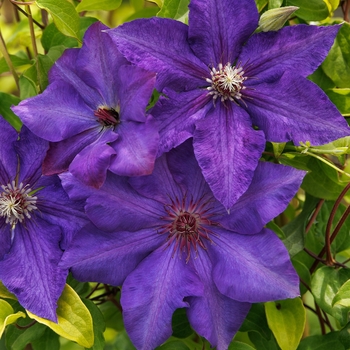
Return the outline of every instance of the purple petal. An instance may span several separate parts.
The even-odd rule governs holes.
[[[203,287],[197,276],[184,259],[174,256],[171,247],[167,249],[160,247],[140,263],[136,270],[127,277],[123,285],[121,300],[121,304],[123,308],[123,317],[126,329],[134,345],[141,350],[149,350],[153,349],[164,342],[172,333],[172,328],[171,324],[173,312],[178,308],[188,307],[188,303],[184,302],[183,299],[188,296],[201,296]]]
[[[284,142],[292,140],[296,146],[301,142],[309,141],[313,145],[318,145],[327,143],[339,138],[350,135],[350,129],[345,120],[323,91],[314,83],[290,73],[286,73],[277,81],[270,84],[265,83],[255,86],[255,90],[249,90],[245,94],[250,96],[249,104],[247,109],[252,117],[253,123],[263,130],[268,141],[277,142]]]
[[[157,89],[161,91],[165,87],[169,87],[175,90],[190,90],[203,85],[205,78],[210,76],[208,67],[197,58],[193,53],[187,41],[188,37],[188,26],[178,21],[164,18],[153,18],[149,19],[140,19],[129,22],[107,32],[116,44],[118,48],[132,63],[149,71],[157,73]]]
[[[17,157],[16,153],[14,149],[14,142],[18,139],[18,134],[14,128],[4,119],[0,115],[0,183],[4,185],[8,184],[15,178],[17,170]]]
[[[164,209],[162,204],[152,199],[147,199],[136,192],[129,184],[126,178],[118,176],[112,173],[108,173],[107,178],[104,184],[99,190],[86,186],[81,183],[73,176],[69,174],[61,174],[60,176],[64,188],[67,192],[70,198],[78,200],[87,199],[87,203],[85,207],[86,212],[90,220],[99,228],[108,232],[117,231],[128,231],[132,232],[147,228],[154,227],[161,221],[160,217],[164,215]]]
[[[65,50],[61,56],[55,63],[51,68],[49,72],[49,80],[50,84],[56,81],[66,82],[66,83],[70,81],[65,79],[65,75],[64,72],[68,70],[67,74],[71,74],[69,72],[74,72],[76,75],[76,63],[80,49],[76,48],[71,48],[66,50]]]
[[[19,174],[18,183],[29,184],[33,185],[40,177],[42,174],[42,164],[47,151],[49,146],[48,142],[40,138],[35,135],[24,126],[23,126],[20,133],[20,137],[15,146],[19,159],[20,169]]]
[[[71,244],[65,252],[62,258],[60,265],[66,268],[71,268],[74,277],[80,281],[92,281],[119,286],[122,284],[127,275],[129,275],[145,257],[163,243],[164,237],[158,234],[152,229],[147,229],[134,232],[107,232],[101,231],[91,224],[85,227],[75,235]]]
[[[254,172],[265,146],[265,140],[262,132],[256,131],[252,128],[250,119],[247,113],[241,108],[232,102],[224,106],[221,102],[204,117],[206,118],[196,122],[196,129],[193,137],[194,141],[193,143],[195,155],[202,170],[203,175],[217,199],[228,209],[229,209],[246,190],[251,182]]]
[[[63,252],[59,249],[59,242],[61,237],[59,227],[51,225],[43,221],[40,216],[36,216],[35,221],[27,220],[25,227],[20,224],[16,226],[13,244],[10,251],[0,263],[0,279],[9,290],[16,295],[21,305],[33,313],[41,317],[57,322],[56,310],[57,306],[57,301],[64,287],[67,271],[58,267],[58,263]]]
[[[106,179],[106,173],[115,154],[114,150],[108,143],[117,140],[118,135],[110,129],[101,131],[99,135],[98,139],[79,152],[69,166],[69,171],[81,181],[88,185],[96,188],[100,188]]]
[[[104,104],[110,107],[116,107],[120,96],[118,92],[119,86],[124,85],[120,83],[126,81],[116,78],[118,77],[117,73],[120,66],[128,63],[107,34],[101,31],[109,28],[99,22],[96,22],[88,28],[84,36],[83,45],[75,62],[77,73],[82,80],[89,86],[98,92],[101,97],[102,95]]]
[[[286,166],[265,162],[260,162],[255,171],[253,179],[248,189],[238,200],[234,205],[229,215],[222,217],[220,224],[229,229],[242,234],[253,234],[257,233],[271,220],[285,210],[290,201],[296,193],[300,186],[305,172]]]
[[[340,27],[338,26],[329,26],[325,27],[305,25],[291,26],[285,27],[276,32],[269,32],[256,34],[251,37],[242,49],[242,53],[238,59],[242,64],[245,69],[246,75],[257,79],[250,80],[252,85],[258,84],[261,82],[277,78],[287,71],[293,72],[294,75],[306,77],[315,71],[325,58],[332,45]]]
[[[155,74],[146,71],[135,66],[125,66],[119,67],[118,76],[120,83],[117,88],[117,95],[120,101],[120,114],[121,122],[128,121],[145,122],[146,120],[145,111],[153,91],[155,83]]]
[[[78,153],[96,140],[100,131],[100,127],[95,127],[95,128],[87,130],[81,133],[66,139],[58,142],[54,142],[50,143],[50,146],[43,163],[43,174],[47,175],[58,174],[68,170],[70,164]]]
[[[38,136],[50,141],[55,142],[71,137],[84,131],[95,127],[99,125],[94,115],[94,111],[82,101],[80,94],[75,89],[68,85],[61,82],[56,82],[49,85],[47,89],[41,94],[31,98],[22,101],[19,105],[12,108],[14,112],[18,115],[27,127]]]
[[[170,149],[178,146],[189,138],[193,136],[195,121],[204,118],[208,111],[212,108],[211,98],[206,91],[196,90],[184,93],[176,93],[170,90],[166,90],[165,92],[168,97],[161,97],[151,112],[157,121],[160,135],[159,155],[169,151]]]
[[[5,218],[1,217],[0,218],[0,261],[2,260],[3,260],[4,255],[10,250],[12,242],[10,226],[9,225],[5,223]],[[1,266],[1,262],[0,262],[0,266]]]
[[[153,169],[155,160],[158,150],[159,140],[159,136],[156,123],[152,116],[148,116],[146,121],[142,123],[130,121],[124,121],[117,127],[118,139],[109,145],[115,150],[116,155],[110,163],[109,170],[119,175],[126,176],[140,176],[150,174]]]
[[[248,303],[237,302],[220,293],[213,282],[211,275],[212,265],[206,253],[199,249],[197,258],[191,262],[201,281],[204,286],[204,291],[203,296],[197,297],[189,297],[185,299],[190,303],[190,307],[187,312],[189,320],[191,325],[198,334],[204,337],[210,342],[212,347],[216,347],[217,350],[226,350],[234,335],[239,329],[247,314],[251,305]],[[232,280],[236,277],[231,276]]]
[[[217,287],[221,293],[237,301],[254,303],[257,302],[264,302],[289,298],[296,298],[299,294],[299,278],[292,265],[287,251],[283,244],[273,232],[267,229],[263,229],[260,233],[253,235],[242,235],[231,233],[219,228],[215,228],[216,235],[212,235],[213,244],[207,248],[213,264],[213,279]]]
[[[189,7],[189,41],[191,46],[197,57],[200,57],[208,66],[212,65],[216,66],[219,63],[233,63],[237,57],[244,43],[255,30],[258,25],[258,13],[256,5],[253,0],[247,0],[243,2],[240,0],[191,0]]]

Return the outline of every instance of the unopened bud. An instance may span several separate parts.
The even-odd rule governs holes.
[[[264,32],[271,31],[276,31],[282,28],[287,20],[290,16],[294,12],[299,9],[299,7],[293,6],[288,6],[279,8],[272,9],[267,11],[262,14],[259,21],[259,25],[258,29]]]

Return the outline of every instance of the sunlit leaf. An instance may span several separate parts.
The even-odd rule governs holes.
[[[290,299],[265,303],[265,308],[268,324],[282,350],[295,350],[299,343],[304,330],[306,319],[306,315],[302,300],[299,297],[294,299]]]
[[[92,347],[89,349],[94,350],[104,350],[105,340],[103,332],[105,331],[105,321],[103,316],[100,310],[99,309],[91,300],[84,299],[81,301],[83,301],[85,305],[88,309],[92,317],[93,322],[94,338],[94,343]]]
[[[35,0],[38,7],[45,10],[49,12],[53,19],[55,24],[60,31],[64,34],[68,36],[74,37],[80,41],[79,32],[79,16],[75,9],[73,4],[67,0],[60,0],[59,2],[55,0]]]
[[[61,296],[58,301],[57,314],[58,324],[33,314],[27,310],[28,316],[36,321],[46,325],[63,337],[76,342],[80,345],[89,348],[93,346],[94,342],[94,336],[92,318],[90,312],[73,289],[68,285],[66,285]]]
[[[189,0],[164,0],[163,6],[157,15],[160,17],[165,17],[169,18],[178,19],[185,15],[188,11]]]
[[[350,307],[350,280],[348,280],[348,281],[344,283],[334,297],[332,302],[332,306],[337,305],[341,305],[346,307]]]
[[[300,8],[295,13],[295,15],[301,18],[306,21],[319,21],[325,19],[329,16],[329,12],[326,3],[322,0],[286,0],[286,6],[295,6]]]
[[[79,12],[85,11],[104,10],[109,11],[117,9],[121,4],[123,0],[82,0],[78,5],[75,10]]]
[[[0,299],[0,339],[7,325],[11,324],[17,321],[17,319],[22,317],[26,317],[25,313],[24,313],[20,311],[16,313],[14,313],[14,311],[12,307],[9,303],[4,300]]]
[[[254,350],[254,348],[247,344],[242,342],[236,341],[232,341],[234,342],[231,342],[228,348],[228,350]]]
[[[0,298],[3,298],[17,300],[16,296],[7,290],[7,288],[3,285],[1,281],[0,282]]]
[[[326,91],[327,95],[336,106],[343,116],[350,116],[350,88],[335,88]]]
[[[16,130],[20,130],[22,124],[19,118],[14,114],[10,108],[11,106],[16,105],[20,102],[20,99],[17,97],[6,93],[0,92],[0,115],[2,115]]]

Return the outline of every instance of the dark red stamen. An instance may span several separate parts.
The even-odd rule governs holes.
[[[119,114],[115,109],[111,108],[98,108],[98,110],[94,112],[94,114],[98,119],[99,122],[104,126],[115,126],[119,124],[120,123],[120,119]]]

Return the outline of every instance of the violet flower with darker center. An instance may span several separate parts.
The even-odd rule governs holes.
[[[269,163],[259,163],[249,188],[232,207],[231,214],[215,199],[201,173],[193,153],[191,140],[157,159],[153,174],[141,177],[125,178],[109,173],[103,186],[98,190],[85,186],[69,174],[60,174],[64,188],[72,198],[86,198],[85,210],[92,223],[77,233],[62,259],[62,266],[70,269],[77,280],[100,282],[122,287],[121,303],[126,330],[137,349],[149,350],[157,347],[172,334],[171,321],[173,312],[178,308],[187,308],[187,315],[194,330],[219,350],[225,350],[246,316],[251,303],[297,297],[299,293],[298,277],[291,264],[287,250],[277,236],[263,226],[284,210],[299,187],[305,173],[294,169]]]
[[[13,293],[24,308],[41,317],[57,321],[56,311],[57,301],[63,289],[68,270],[57,267],[64,249],[75,232],[85,225],[87,221],[81,202],[75,202],[70,200],[61,186],[58,176],[43,176],[41,172],[42,162],[49,147],[48,142],[37,137],[24,126],[19,134],[0,116],[0,280],[9,291]]]
[[[46,175],[60,173],[68,170],[81,181],[96,188],[100,187],[105,180],[107,170],[123,176],[138,176],[148,174],[152,172],[158,149],[159,136],[155,122],[151,115],[146,115],[146,107],[154,88],[155,74],[147,72],[140,68],[131,65],[119,52],[107,34],[100,32],[108,27],[96,22],[85,32],[82,49],[69,49],[56,61],[49,74],[50,85],[42,94],[23,101],[13,109],[27,127],[38,136],[51,142],[49,151],[43,165],[43,170]]]
[[[164,94],[151,112],[159,123],[160,141],[159,154],[166,152],[192,137],[196,157],[206,180],[217,199],[228,209],[248,188],[259,159],[265,147],[266,141],[281,142],[293,141],[295,145],[308,141],[313,145],[319,145],[350,135],[350,130],[345,120],[323,91],[306,77],[313,73],[325,58],[334,41],[340,26],[319,26],[297,25],[283,28],[276,32],[254,33],[258,25],[258,11],[254,0],[191,0],[189,7],[189,25],[167,18],[139,19],[107,31],[125,57],[137,66],[157,73],[156,88]]]

